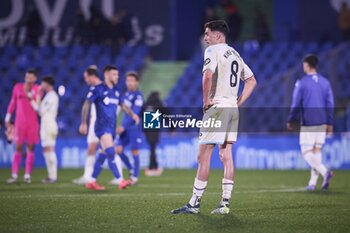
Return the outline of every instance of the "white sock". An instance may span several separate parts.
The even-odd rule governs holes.
[[[193,189],[193,194],[189,202],[190,205],[193,206],[197,205],[200,201],[201,196],[202,197],[207,185],[207,181],[201,181],[196,178],[195,179]]]
[[[328,169],[326,167],[322,162],[322,156],[321,152],[317,152],[319,153],[314,153],[315,159],[317,165],[316,169],[324,178],[327,174]]]
[[[115,162],[118,169],[119,170],[120,178],[123,179],[123,173],[122,162],[119,155],[117,153],[115,156]]]
[[[54,152],[47,152],[49,153],[44,153],[45,160],[47,168],[48,174],[48,178],[55,180],[57,179],[57,160],[56,153]]]
[[[231,197],[231,196],[233,189],[234,185],[234,181],[232,180],[227,179],[223,178],[222,181],[222,192],[223,190],[222,197],[224,199],[230,199]]]
[[[304,158],[310,166],[316,170],[324,177],[325,177],[327,172],[327,168],[322,164],[322,157],[321,153],[314,153],[310,151],[303,155]]]
[[[313,185],[316,186],[319,175],[319,172],[313,168],[311,168],[311,174],[309,182],[309,186]]]
[[[90,179],[92,175],[94,167],[95,159],[95,155],[88,155],[86,158],[85,163],[84,172],[83,176],[87,179]]]

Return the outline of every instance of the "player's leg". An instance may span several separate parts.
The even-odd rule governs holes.
[[[315,127],[302,127],[300,135],[300,141],[302,153],[304,160],[309,164],[311,168],[316,170],[320,174],[324,177],[324,181],[322,185],[322,189],[325,190],[328,188],[330,179],[332,178],[333,174],[332,172],[328,170],[322,162],[322,158],[321,149],[325,141],[325,126],[317,126]],[[309,185],[307,188],[309,190],[313,187]],[[317,185],[315,183],[311,185]]]
[[[7,183],[11,184],[12,183],[16,183],[18,180],[18,173],[20,168],[22,156],[23,144],[19,143],[15,143],[15,150],[12,163],[11,172],[12,173],[10,178],[7,181]]]
[[[24,182],[27,183],[31,183],[31,178],[30,180],[32,170],[33,168],[35,155],[34,152],[35,146],[39,141],[39,124],[36,122],[34,123],[26,126],[24,134],[25,136],[25,140],[27,143],[27,149],[25,165],[25,169]]]
[[[131,180],[131,184],[133,185],[137,183],[138,181],[139,174],[140,170],[140,163],[139,150],[137,149],[132,149],[132,151],[131,151],[134,163],[133,164],[133,172],[130,178]]]
[[[35,145],[33,144],[27,144],[26,153],[25,170],[24,179],[25,183],[31,183],[31,173],[33,168],[35,155],[34,156],[34,151]]]
[[[121,134],[119,138],[117,147],[116,148],[116,152],[119,156],[122,161],[128,170],[129,171],[129,175],[132,176],[133,172],[133,167],[130,162],[129,159],[124,152],[124,147],[129,144],[129,136],[127,130],[124,130],[122,134]]]
[[[228,214],[229,212],[231,195],[234,187],[234,165],[232,153],[232,148],[233,144],[237,141],[239,114],[237,108],[223,108],[223,114],[219,117],[223,123],[224,127],[226,127],[221,130],[225,130],[225,138],[224,143],[219,146],[219,150],[220,160],[222,161],[224,168],[224,176],[222,180],[222,197],[219,203],[218,207],[211,212],[213,214]]]
[[[198,157],[198,165],[197,174],[194,182],[193,189],[193,194],[191,198],[187,204],[181,208],[172,210],[171,213],[174,214],[194,214],[199,213],[200,203],[202,197],[206,188],[209,175],[210,171],[210,162],[212,153],[214,148],[215,148],[215,144],[200,144],[199,148]]]
[[[47,168],[48,173],[48,177],[47,178],[42,180],[42,183],[48,184],[57,182],[57,157],[55,151],[55,147],[53,146],[46,146],[44,147],[43,148],[43,152]]]
[[[321,174],[323,177],[323,182],[321,188],[324,192],[325,191],[328,189],[330,182],[330,181],[333,176],[333,172],[329,169],[327,169],[325,165],[322,162],[322,145],[324,144],[319,143],[318,145],[317,143],[313,151],[314,152],[315,162],[316,165],[318,169],[317,169]]]
[[[98,151],[99,140],[94,131],[94,127],[89,127],[89,129],[87,139],[88,148],[87,149],[87,155],[85,160],[84,171],[83,176],[73,180],[72,182],[79,185],[86,184],[91,178],[94,168],[96,157],[97,149]]]
[[[218,207],[211,212],[213,214],[227,214],[229,213],[230,201],[234,185],[234,167],[232,155],[232,147],[233,143],[231,142],[225,142],[225,143],[219,146],[219,150],[220,160],[222,161],[224,168],[224,177],[222,180],[222,198]]]
[[[310,191],[314,191],[316,188],[317,183],[319,175],[319,173],[316,169],[312,168],[310,170],[310,179],[308,185],[305,189],[305,190]]]
[[[88,144],[87,155],[85,162],[83,177],[88,180],[89,179],[90,179],[92,175],[93,169],[95,163],[97,150],[98,148],[98,141],[96,142],[94,141]]]
[[[48,174],[47,178],[42,180],[42,183],[46,184],[55,183],[57,180],[57,157],[55,151],[55,147],[57,134],[58,130],[57,131],[57,126],[53,125],[52,126],[48,127],[42,124],[40,132],[41,142],[43,148],[43,152],[45,160],[48,173]]]
[[[128,132],[129,140],[128,140],[130,144],[132,157],[133,157],[133,173],[131,177],[131,184],[133,185],[137,183],[140,171],[140,163],[139,148],[141,147],[142,143],[142,136],[141,131],[137,128],[133,128]]]

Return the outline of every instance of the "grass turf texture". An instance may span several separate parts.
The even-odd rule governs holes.
[[[171,215],[170,210],[184,205],[191,196],[193,180],[195,174],[195,170],[167,170],[162,177],[141,177],[139,184],[126,190],[119,190],[114,186],[106,185],[107,191],[95,192],[88,190],[81,186],[73,185],[70,181],[82,173],[78,170],[59,170],[59,183],[51,185],[44,185],[39,182],[46,174],[45,170],[35,170],[32,179],[32,184],[26,186],[22,181],[18,184],[8,185],[3,181],[0,185],[0,232],[142,232],[272,232],[350,232],[350,171],[336,171],[329,191],[325,193],[320,191],[309,193],[301,190],[310,175],[308,171],[236,171],[236,183],[231,205],[231,214],[224,216],[213,216],[209,212],[218,205],[221,195],[221,183],[222,171],[212,171],[202,203],[201,213],[197,215]],[[111,178],[109,171],[104,170],[98,183],[105,185]],[[0,178],[4,180],[10,174],[9,170],[0,170]]]

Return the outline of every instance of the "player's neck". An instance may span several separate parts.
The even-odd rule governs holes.
[[[106,84],[108,88],[113,88],[113,86],[114,86],[112,82],[105,81],[105,85]]]
[[[317,71],[315,70],[311,70],[305,73],[308,75],[313,75],[317,74]]]

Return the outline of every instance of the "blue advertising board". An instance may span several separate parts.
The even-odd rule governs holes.
[[[308,169],[308,166],[302,157],[299,148],[298,139],[298,135],[269,135],[265,134],[257,135],[247,135],[241,134],[237,143],[233,148],[233,153],[236,169],[277,169],[281,170],[298,169]],[[197,167],[198,138],[194,135],[184,134],[163,134],[157,149],[157,153],[160,166],[167,169],[193,169]],[[85,138],[79,137],[74,138],[58,138],[56,149],[58,160],[59,168],[83,168],[86,154],[86,142]],[[350,169],[350,135],[344,134],[337,134],[328,139],[323,149],[323,159],[326,165],[333,169]],[[11,164],[14,149],[13,145],[9,145],[4,139],[0,139],[0,168],[9,168]],[[143,168],[147,167],[149,162],[149,154],[148,145],[144,142],[140,150],[141,164]],[[45,164],[40,146],[37,146],[36,151],[35,167],[45,167]],[[219,169],[223,168],[218,155],[218,149],[216,148],[212,157],[211,167],[215,169]]]

